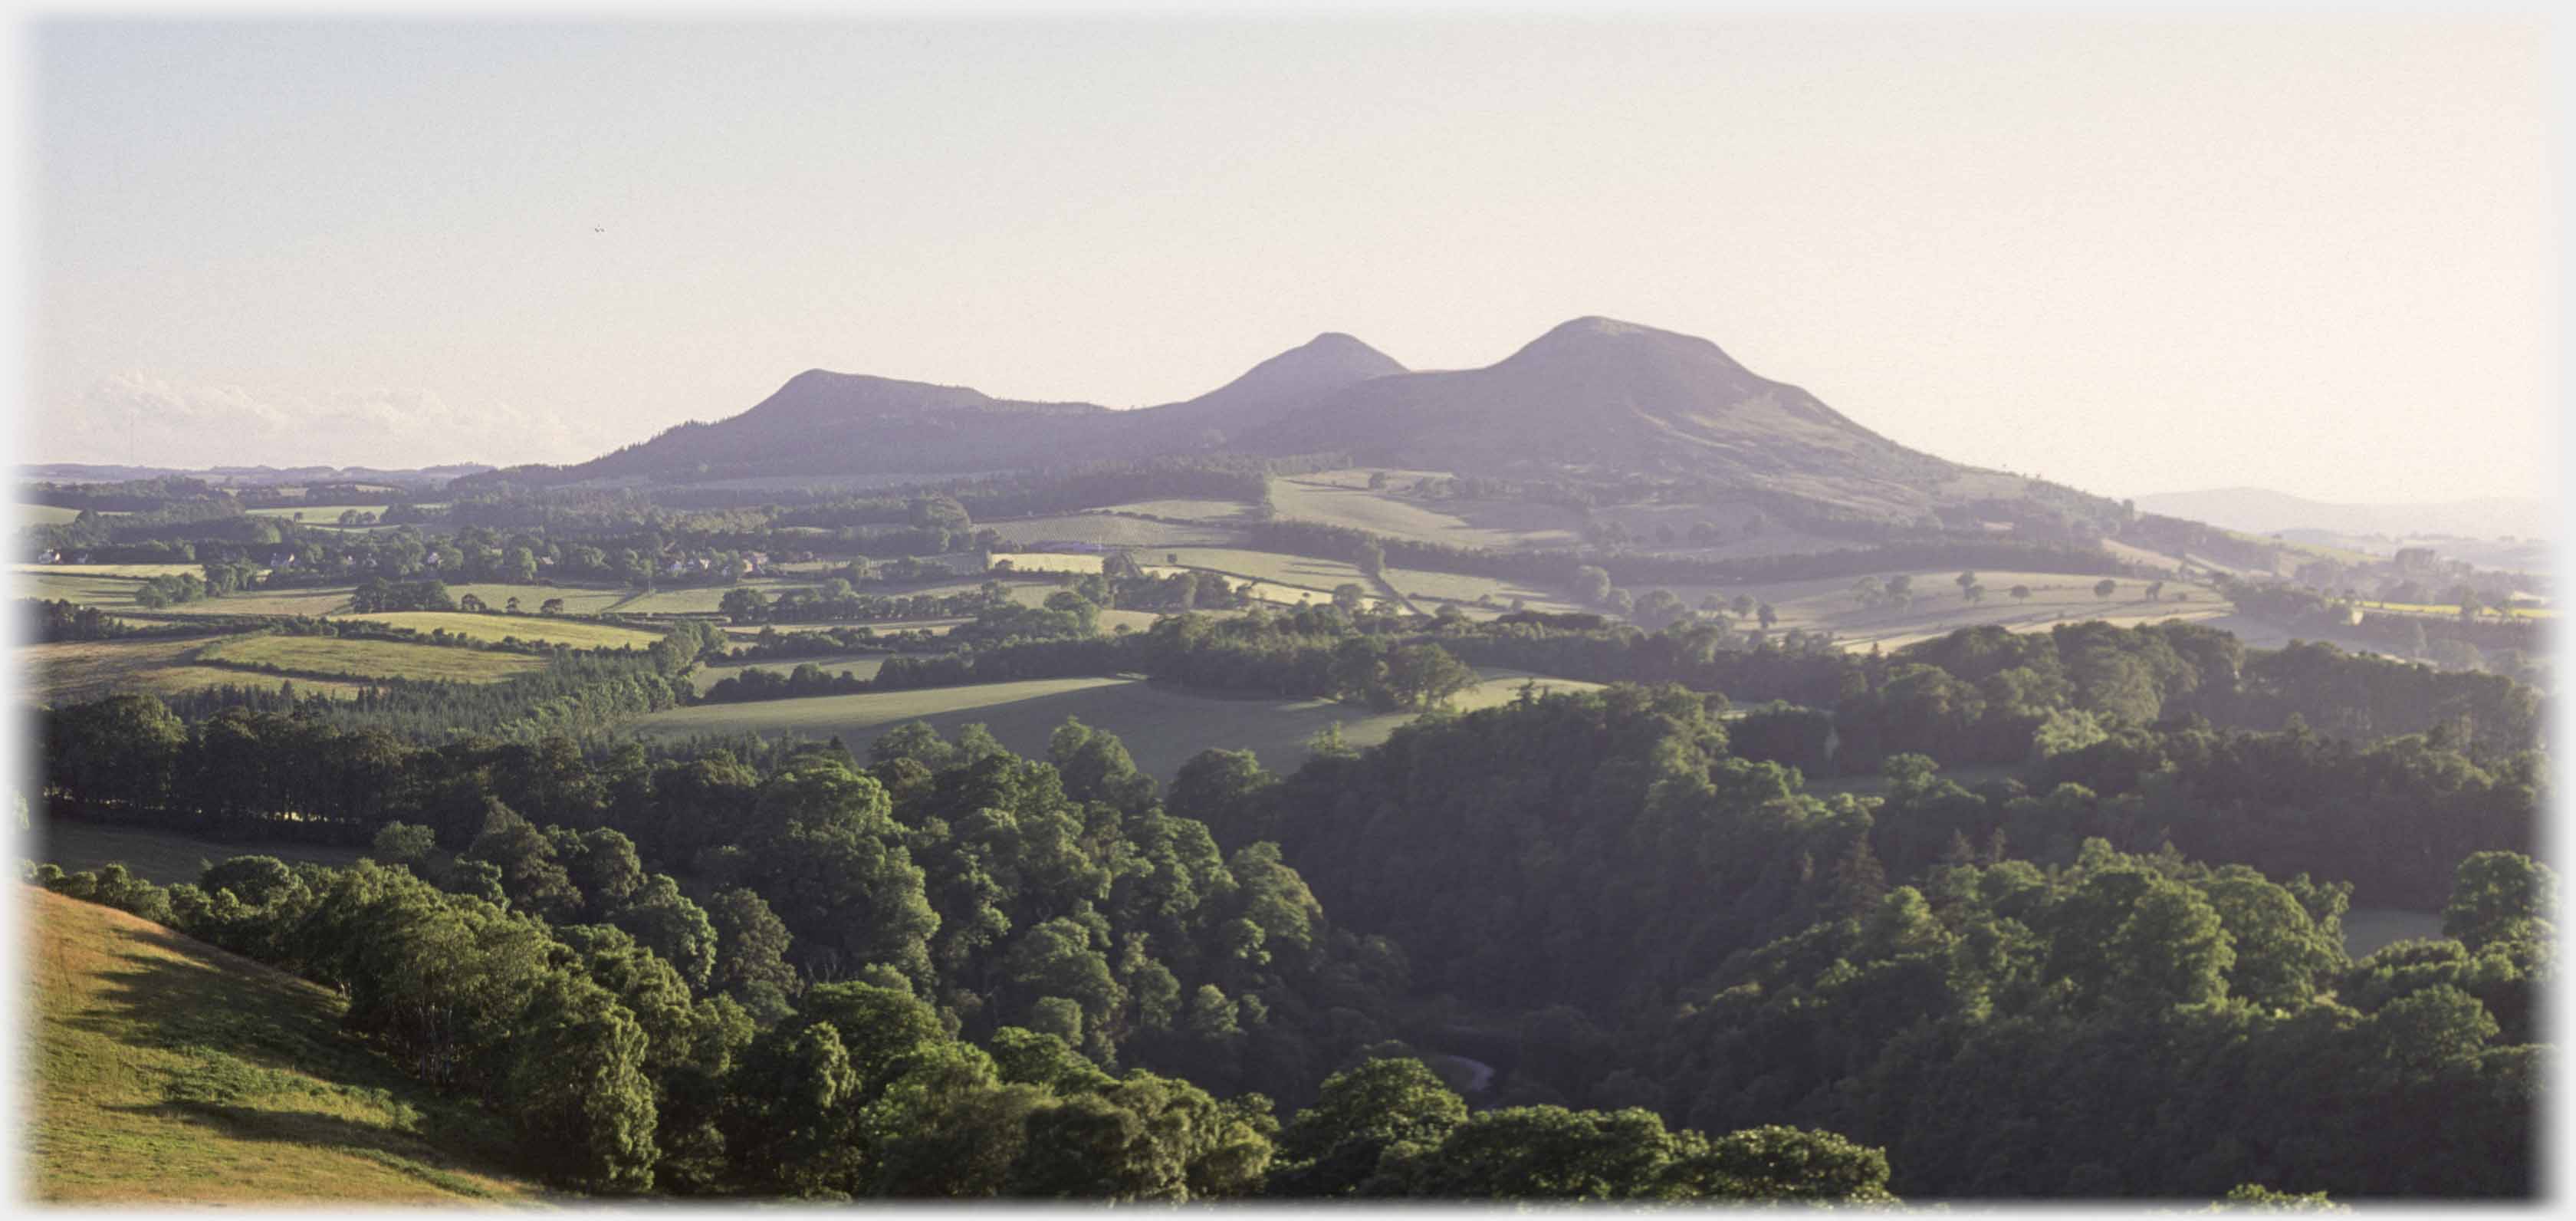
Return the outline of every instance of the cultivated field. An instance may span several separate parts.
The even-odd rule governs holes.
[[[1772,604],[1779,617],[1775,630],[1832,631],[1845,646],[1865,649],[1872,644],[1891,649],[1966,627],[1993,624],[2015,631],[2046,630],[2060,624],[2099,619],[2124,627],[2173,619],[2209,620],[2230,614],[2233,608],[2209,587],[2168,579],[2160,602],[2143,598],[2144,581],[2120,577],[2111,598],[2096,598],[2091,589],[2100,577],[2059,573],[1979,572],[1987,593],[1982,603],[1970,604],[1962,598],[1955,569],[1910,572],[1915,597],[1909,606],[1862,610],[1853,591],[1859,578],[1827,578],[1744,586],[1666,586],[1693,609],[1711,592],[1731,601],[1739,593]],[[2019,584],[2033,591],[2026,601],[2011,598],[2008,591]],[[1635,587],[1630,592],[1641,597],[1655,587]],[[1896,573],[1874,574],[1882,583]]]
[[[54,570],[36,570],[21,566],[12,576],[12,597],[70,601],[76,605],[109,607],[132,606],[140,579]]]
[[[1491,596],[1497,607],[1507,611],[1515,597],[1523,600],[1528,610],[1556,613],[1580,612],[1588,609],[1574,602],[1567,592],[1539,584],[1475,576],[1391,567],[1384,569],[1387,582],[1429,611],[1441,600],[1473,605],[1479,597]]]
[[[1192,519],[1186,524],[1145,520],[1106,511],[1098,511],[975,523],[996,529],[1004,539],[1028,545],[1044,541],[1086,542],[1110,546],[1224,546],[1241,541],[1239,532],[1226,523],[1239,519],[1244,507],[1230,502],[1150,502],[1118,508],[1157,516]],[[1207,517],[1188,510],[1189,506],[1206,506]]]
[[[996,570],[1007,563],[1014,572],[1026,573],[1043,572],[1077,574],[1096,574],[1102,572],[1107,557],[1098,554],[1031,552],[995,552],[989,557]]]
[[[27,504],[15,505],[16,519],[20,526],[68,524],[79,516],[79,510],[62,506]]]
[[[286,670],[334,677],[433,680],[473,683],[498,681],[546,665],[542,659],[518,654],[422,644],[328,637],[262,635],[230,638],[208,648],[200,658],[245,664],[273,665]]]
[[[347,1002],[326,990],[122,913],[22,885],[30,972],[23,1190],[39,1202],[166,1206],[178,1204],[387,1204],[533,1201],[544,1197],[532,1185],[492,1169],[504,1163],[512,1143],[505,1125],[407,1077],[337,1024]]]
[[[2457,618],[2458,605],[2361,601],[2354,604],[2366,609],[2402,614],[2443,618]],[[2549,619],[2557,617],[2557,612],[2552,609],[2528,606],[2514,606],[2508,612],[2516,618]]]
[[[347,609],[354,586],[302,589],[258,590],[166,606],[161,613],[177,615],[279,615],[319,617]]]
[[[524,641],[566,645],[580,649],[615,649],[625,647],[647,648],[661,638],[661,633],[603,623],[526,614],[517,615],[457,612],[387,612],[342,616],[346,619],[386,624],[427,633],[440,630],[478,640],[497,642],[512,636]]]
[[[294,505],[252,508],[243,511],[249,515],[281,518],[314,526],[334,526],[343,514],[350,512],[370,514],[380,519],[389,506],[382,504],[368,505]]]
[[[1325,701],[1211,695],[1133,678],[1071,678],[692,707],[653,714],[634,723],[640,733],[663,738],[748,732],[823,740],[835,736],[864,758],[867,743],[900,724],[921,719],[949,736],[968,723],[983,723],[1006,747],[1042,759],[1052,732],[1069,716],[1119,736],[1140,768],[1167,782],[1182,764],[1205,748],[1252,749],[1273,771],[1291,770],[1308,756],[1307,742],[1330,723],[1341,722],[1346,740],[1356,746],[1375,745],[1414,716]],[[1492,667],[1478,671],[1487,679],[1453,701],[1460,710],[1509,702],[1527,674]],[[1539,677],[1541,690],[1593,689],[1595,684]]]
[[[192,663],[189,657],[212,642],[207,637],[185,639],[39,643],[20,647],[17,659],[26,672],[29,695],[43,704],[58,705],[86,702],[124,691],[167,694],[224,686],[279,690],[291,683],[297,693],[319,693],[345,698],[365,689],[363,684],[308,678],[297,679]]]
[[[185,664],[190,655],[210,642],[203,638],[171,640],[47,642],[21,646],[16,654],[31,693],[47,705],[86,702],[122,690],[141,689],[152,671]]]
[[[1397,494],[1422,478],[1444,476],[1443,472],[1389,471],[1389,488],[1372,492],[1367,486],[1371,470],[1353,469],[1270,479],[1268,491],[1279,519],[1317,522],[1427,542],[1502,550],[1569,547],[1580,544],[1580,517],[1575,511],[1558,506],[1505,501],[1425,500]]]

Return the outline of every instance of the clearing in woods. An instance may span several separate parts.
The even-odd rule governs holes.
[[[413,1081],[338,1025],[346,1001],[327,990],[114,910],[22,885],[30,973],[28,1083],[26,1190],[48,1203],[178,1204],[534,1202],[545,1194],[507,1171],[511,1136],[499,1120]]]
[[[1253,749],[1268,769],[1284,773],[1304,761],[1311,737],[1338,721],[1351,746],[1375,745],[1418,714],[1384,713],[1333,701],[1216,695],[1132,678],[1067,678],[688,707],[652,714],[632,723],[639,732],[665,739],[750,732],[824,740],[836,736],[863,759],[874,738],[903,723],[921,719],[949,737],[965,724],[982,722],[1005,746],[1030,757],[1045,758],[1049,737],[1069,717],[1119,736],[1140,768],[1167,783],[1185,761],[1206,748]],[[1523,679],[1534,679],[1540,691],[1597,689],[1597,684],[1539,677],[1500,668],[1478,668],[1485,681],[1454,698],[1453,708],[1468,710],[1510,702]]]

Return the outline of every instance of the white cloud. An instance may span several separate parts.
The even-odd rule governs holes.
[[[37,413],[30,421],[26,462],[93,462],[193,468],[224,465],[416,467],[461,462],[500,464],[582,461],[627,440],[597,426],[577,427],[559,410],[494,401],[455,402],[424,388],[333,389],[316,394],[263,394],[239,386],[186,384],[140,372],[125,372],[95,382],[74,406]]]

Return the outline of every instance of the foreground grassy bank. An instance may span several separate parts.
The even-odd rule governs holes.
[[[505,1127],[408,1079],[337,1026],[342,1001],[318,987],[116,911],[22,885],[32,983],[27,1139],[26,1191],[42,1202],[168,1204],[525,1202],[537,1198],[536,1187],[495,1169],[507,1152]]]

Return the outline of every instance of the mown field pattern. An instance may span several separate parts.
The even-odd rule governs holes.
[[[544,1198],[532,1185],[492,1169],[506,1157],[508,1138],[502,1126],[406,1077],[337,1026],[345,1002],[328,991],[116,911],[21,886],[31,980],[24,1189],[39,1202],[125,1205],[334,1203],[367,1205],[531,1201]]]

